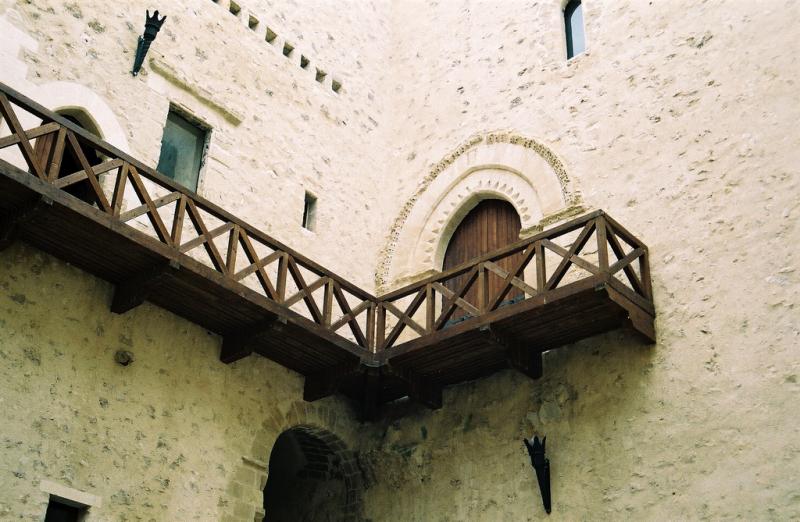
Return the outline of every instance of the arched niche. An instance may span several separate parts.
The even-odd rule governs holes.
[[[551,150],[536,140],[508,133],[491,133],[474,137],[440,161],[422,181],[414,195],[405,203],[393,224],[387,244],[383,249],[376,273],[376,284],[379,293],[414,281],[440,269],[446,247],[455,228],[464,216],[481,201],[488,198],[504,199],[514,206],[520,217],[523,237],[539,230],[543,227],[583,211],[578,190],[568,175],[562,162]]]
[[[358,521],[361,514],[361,485],[360,474],[352,472],[357,468],[355,456],[336,435],[325,429],[308,425],[299,425],[283,431],[276,440],[270,453],[267,479],[264,489],[264,520],[271,522],[292,522],[300,520],[309,522],[346,521]]]

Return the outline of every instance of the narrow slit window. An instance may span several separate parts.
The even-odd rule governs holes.
[[[170,110],[165,124],[159,161],[157,170],[173,180],[191,190],[196,191],[200,172],[204,159],[204,155],[209,133],[209,129],[188,119],[174,110]]]
[[[567,53],[567,59],[571,59],[585,51],[585,40],[584,23],[582,11],[582,5],[580,0],[572,0],[566,5],[564,13]]]
[[[270,44],[274,42],[277,37],[277,35],[271,28],[267,27],[266,32],[265,40]]]
[[[316,208],[317,198],[306,191],[305,196],[302,223],[303,228],[311,231],[315,231],[316,221]]]
[[[64,501],[58,498],[51,496],[47,506],[47,510],[45,515],[44,522],[80,522],[84,517],[87,511],[86,507],[78,505],[74,502]]]
[[[294,50],[294,46],[287,42],[285,42],[283,47],[283,51],[282,52],[285,57],[291,57],[292,54]]]

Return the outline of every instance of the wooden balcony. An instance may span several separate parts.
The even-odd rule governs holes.
[[[111,310],[122,314],[147,300],[223,336],[220,359],[228,364],[255,352],[306,376],[305,400],[314,400],[339,392],[359,400],[366,418],[374,417],[381,404],[408,395],[431,407],[440,407],[442,388],[512,366],[535,379],[542,374],[541,352],[626,325],[646,342],[654,341],[652,294],[646,246],[600,210],[453,269],[378,298],[349,282],[8,87],[0,84],[0,250],[18,238],[116,285]],[[82,167],[77,172],[61,173],[66,153]],[[515,259],[513,272],[505,272],[497,262],[505,258]],[[489,288],[502,290],[489,296]]]

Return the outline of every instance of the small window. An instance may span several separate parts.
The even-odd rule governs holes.
[[[192,122],[174,110],[170,110],[163,133],[160,157],[157,170],[178,183],[193,191],[197,189],[199,174],[203,162],[208,133],[207,129]]]
[[[585,51],[585,39],[581,0],[572,0],[565,6],[564,15],[566,35],[567,57],[569,60]]]
[[[45,516],[44,522],[80,522],[84,517],[87,511],[85,506],[80,506],[75,503],[61,500],[51,495]]]
[[[316,208],[317,198],[307,192],[305,194],[304,208],[302,220],[302,227],[311,231],[315,230],[316,222]]]

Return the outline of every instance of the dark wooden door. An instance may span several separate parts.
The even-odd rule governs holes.
[[[518,240],[521,227],[520,218],[513,206],[506,201],[495,199],[488,199],[481,202],[465,216],[454,233],[448,245],[444,258],[443,272],[479,256],[499,249]],[[489,285],[488,297],[491,299],[500,289],[502,282],[499,277],[493,276],[488,279]],[[497,264],[505,270],[511,270],[513,265],[518,263],[521,253],[498,261]],[[478,305],[478,294],[477,283],[474,283],[465,297],[468,302],[476,306]],[[456,292],[463,283],[466,276],[460,276],[445,283],[446,288]],[[512,300],[521,296],[521,292],[515,289],[506,294],[505,301]],[[463,315],[463,311],[459,309],[453,315],[453,319],[460,319]]]

